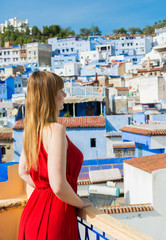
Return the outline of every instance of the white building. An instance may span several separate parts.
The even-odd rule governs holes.
[[[166,27],[163,28],[155,29],[156,36],[153,38],[153,44],[154,46],[166,43]]]
[[[142,76],[144,77],[140,77],[139,89],[140,101],[141,104],[153,103],[157,103],[165,99],[166,99],[166,81],[164,77],[152,76],[146,76],[148,77]]]
[[[85,65],[89,64],[94,61],[96,61],[102,59],[103,59],[103,57],[101,53],[97,50],[93,51],[90,51],[80,52],[80,63],[82,66]]]
[[[47,44],[39,43],[29,43],[27,44],[26,44],[14,47],[4,48],[0,48],[0,66],[5,65],[14,65],[30,63],[34,62],[38,62],[39,64],[39,66],[45,65],[47,66],[51,66],[51,62],[52,50],[51,45]]]
[[[156,48],[158,47],[155,47],[151,50],[153,51],[151,51],[145,55],[145,57],[141,59],[142,64],[146,64],[148,68],[149,67],[155,67],[163,66],[163,65],[166,61],[166,54],[165,56],[158,51],[157,50]],[[147,65],[149,64],[149,66]],[[149,60],[149,63],[148,62]]]
[[[11,24],[14,28],[20,30],[18,31],[23,31],[21,30],[25,31],[25,29],[28,25],[29,28],[29,23],[27,19],[25,20],[20,20],[15,17],[8,20],[5,20],[5,23],[0,24],[0,30],[2,34],[3,32],[3,28],[6,27],[11,26]]]
[[[141,231],[158,240],[166,240],[166,231],[165,227],[166,221],[166,207],[165,202],[166,194],[165,190],[166,182],[166,153],[162,154],[158,154],[150,156],[136,158],[134,159],[129,159],[124,161],[124,189],[126,204],[131,204],[128,206],[132,207],[132,204],[137,204],[137,206],[145,209],[145,204],[150,204],[153,210],[151,211],[144,210],[137,212],[132,212],[120,214],[114,214],[114,218],[115,217],[119,219]]]
[[[80,64],[76,62],[71,63],[73,62],[69,63],[65,63],[63,68],[60,68],[54,69],[54,72],[58,75],[66,77],[71,77],[78,76],[80,73]]]
[[[149,37],[142,36],[138,36],[140,37],[120,37],[120,39],[116,40],[111,40],[114,42],[115,46],[115,55],[125,54],[132,55],[140,55],[148,53],[151,50],[152,46],[152,37],[148,36]]]
[[[52,51],[56,54],[54,55],[65,54],[78,54],[78,52],[85,51],[90,51],[91,49],[91,45],[90,41],[85,40],[83,39],[79,39],[75,37],[69,37],[65,39],[58,38],[56,37],[57,38],[52,38],[48,39],[48,44],[51,44],[52,46]]]

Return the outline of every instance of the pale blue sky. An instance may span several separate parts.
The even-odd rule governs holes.
[[[161,20],[166,19],[166,0],[100,0],[86,0],[82,1],[76,0],[63,0],[59,1],[55,0],[31,0],[27,1],[19,0],[9,0],[7,1],[1,0],[0,7],[0,23],[4,23],[5,19],[16,17],[20,19],[28,19],[31,27],[35,25],[41,28],[46,25],[59,24],[63,28],[70,27],[77,33],[79,33],[79,29],[84,27],[89,28],[93,25],[91,24],[97,25],[102,32],[102,34],[107,34],[111,33],[113,29],[117,29],[123,27],[127,29],[130,27],[138,27],[142,28],[148,25],[153,25],[157,21]]]

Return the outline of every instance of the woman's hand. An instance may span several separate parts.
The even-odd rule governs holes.
[[[91,202],[86,198],[81,198],[82,203],[82,207],[80,209],[91,206],[93,206],[92,202]]]

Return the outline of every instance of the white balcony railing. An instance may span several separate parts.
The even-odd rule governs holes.
[[[104,88],[99,87],[87,86],[85,87],[65,87],[64,90],[68,97],[69,96],[104,96]]]

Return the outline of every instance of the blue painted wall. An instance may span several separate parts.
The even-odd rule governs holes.
[[[139,112],[141,113],[133,113],[133,123],[141,124],[142,123],[146,123],[146,116],[144,112]]]
[[[95,160],[97,159],[84,160],[79,176],[79,179],[89,178],[89,171],[98,170],[109,169],[118,168],[120,170],[122,177],[123,175],[123,162],[124,160],[133,158],[135,157],[126,157],[122,158],[109,158],[101,159]]]
[[[130,141],[135,142],[135,157],[145,156],[152,155],[160,153],[164,153],[165,151],[166,150],[162,148],[156,149],[149,149],[151,142],[151,138],[152,137],[148,136],[137,134],[125,132],[122,132],[122,140],[125,141]]]
[[[13,130],[14,144],[14,160],[15,162],[19,162],[19,160],[23,146],[22,139],[23,134],[23,130]]]
[[[135,157],[147,156],[157,154],[164,153],[165,151],[165,149],[149,149],[149,147],[143,144],[141,144],[135,143]],[[142,147],[142,151],[139,150],[139,147]]]
[[[166,122],[166,114],[162,114],[160,115],[150,115],[150,120],[155,121],[157,121]]]
[[[6,100],[7,98],[7,84],[1,81],[0,82],[0,100],[3,101],[1,100]]]
[[[7,78],[5,81],[7,84],[7,99],[11,99],[12,98],[12,94],[14,94],[14,79],[11,77]]]
[[[106,158],[106,143],[105,132],[105,128],[86,128],[82,129],[78,128],[79,129],[67,129],[67,134],[72,142],[83,152],[84,158],[85,159],[93,159]],[[91,147],[90,144],[90,139],[92,138],[96,138],[96,147]]]
[[[0,182],[4,182],[8,180],[8,166],[15,164],[19,164],[15,162],[9,162],[7,163],[1,163],[0,166]]]
[[[72,142],[83,152],[84,158],[85,159],[91,159],[106,158],[106,145],[105,132],[105,128],[85,128],[79,129],[81,128],[78,128],[74,129],[68,129],[66,130],[67,134]],[[14,161],[18,162],[21,154],[22,148],[22,140],[23,130],[13,130],[14,140]],[[96,147],[91,147],[90,144],[90,139],[92,138],[96,138]]]
[[[127,125],[129,125],[131,117],[131,115],[109,115],[111,116],[106,116],[106,131],[117,131],[121,128]]]

